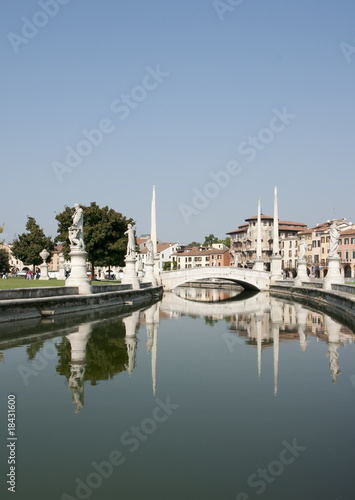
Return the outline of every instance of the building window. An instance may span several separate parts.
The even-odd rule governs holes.
[[[342,239],[339,239],[339,245],[342,245]]]
[[[324,252],[324,247],[322,247],[322,255]]]
[[[317,241],[317,246],[320,247],[321,245],[320,244],[320,240]]]
[[[352,254],[352,258],[355,259],[355,251],[353,251]]]
[[[321,242],[324,243],[325,243],[325,237],[321,237]]]
[[[344,245],[348,245],[349,243],[349,238],[345,238],[344,241]]]
[[[355,244],[355,238],[351,238],[351,244]]]
[[[347,249],[345,253],[345,258],[348,259],[349,259],[349,252]]]

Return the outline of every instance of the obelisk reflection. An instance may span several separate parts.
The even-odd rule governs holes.
[[[160,303],[156,303],[146,310],[145,311],[145,322],[147,333],[147,353],[151,352],[151,361],[152,383],[153,394],[155,398],[156,392],[156,376],[157,354],[157,332],[159,324],[159,319]]]

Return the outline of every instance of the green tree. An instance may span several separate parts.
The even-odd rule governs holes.
[[[49,256],[46,261],[49,262],[51,258],[51,253],[54,249],[54,244],[51,238],[46,236],[43,231],[36,222],[35,218],[28,216],[28,220],[26,226],[27,233],[21,234],[13,243],[12,252],[16,259],[20,260],[25,264],[33,266],[33,273],[35,270],[35,266],[42,264],[42,259],[39,254],[44,248],[49,252]]]
[[[229,248],[230,248],[231,242],[231,241],[230,237],[227,237],[223,240],[218,240],[218,243],[222,243],[228,247]]]
[[[194,242],[192,242],[185,246],[188,248],[196,247],[197,245],[197,247],[201,246],[201,243],[193,241]]]
[[[0,271],[1,273],[4,269],[6,273],[9,272],[10,268],[9,263],[9,254],[4,249],[0,249]]]
[[[3,231],[5,223],[1,226],[0,227],[0,235]],[[1,242],[0,240],[0,244],[3,244],[4,242],[4,240],[2,240]]]
[[[170,261],[166,261],[164,262],[163,263],[163,271],[170,271],[171,269],[171,263]],[[177,268],[177,262],[175,259],[173,262],[173,270],[176,270]]]
[[[127,218],[120,213],[108,208],[108,206],[101,208],[95,202],[91,202],[90,206],[86,206],[80,205],[83,210],[84,218],[84,237],[85,249],[88,254],[88,261],[91,263],[92,275],[94,275],[94,267],[98,265],[103,266],[123,266],[128,240],[125,232],[129,223],[133,225],[136,223],[131,218]],[[63,212],[57,215],[58,227],[57,235],[54,241],[63,243],[63,252],[65,257],[69,258],[70,247],[68,235],[68,229],[72,224],[72,216],[74,212],[74,208],[66,206]]]
[[[203,246],[211,246],[213,244],[218,242],[219,241],[217,237],[216,237],[212,234],[208,235],[210,236],[205,236],[205,240]]]

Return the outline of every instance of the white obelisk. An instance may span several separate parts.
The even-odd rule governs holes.
[[[261,209],[260,198],[258,198],[258,205],[257,226],[257,239],[256,256],[256,260],[255,258],[253,269],[257,271],[263,271],[264,269],[264,262],[262,258],[262,254],[261,233]]]
[[[160,284],[160,274],[159,263],[160,259],[157,250],[157,239],[156,216],[156,208],[155,189],[155,185],[153,185],[153,191],[151,209],[151,239],[153,243],[154,259],[154,274],[157,281],[158,285]]]

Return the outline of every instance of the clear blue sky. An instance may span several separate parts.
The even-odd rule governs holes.
[[[137,234],[150,232],[150,208],[152,185],[156,184],[158,237],[165,241],[200,241],[209,233],[222,237],[257,212],[257,198],[261,196],[262,212],[273,214],[273,185],[278,185],[280,219],[302,221],[310,226],[333,217],[346,217],[355,222],[354,197],[354,179],[355,53],[345,56],[341,44],[355,45],[355,2],[351,0],[245,0],[226,10],[227,0],[214,4],[213,0],[101,0],[63,0],[48,4],[52,17],[43,14],[46,1],[18,0],[4,3],[1,18],[1,202],[0,223],[4,222],[7,242],[24,231],[27,215],[34,216],[47,234],[56,235],[55,213],[74,203],[107,205],[137,220]],[[78,166],[57,176],[53,168],[54,161],[66,165],[66,146],[89,153]],[[238,173],[216,191],[209,172],[225,171],[231,161],[239,163]],[[100,123],[107,132],[93,138],[100,144],[85,148],[83,130],[97,129]],[[209,192],[205,208],[200,209],[193,201],[196,190]],[[284,111],[294,117],[284,124],[274,116]],[[256,145],[246,144],[259,136]]]

